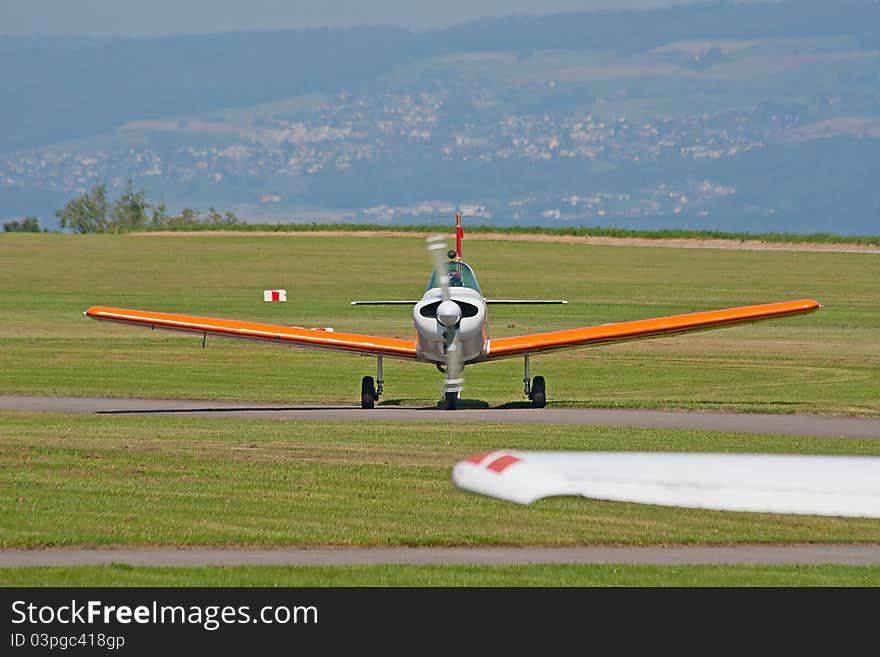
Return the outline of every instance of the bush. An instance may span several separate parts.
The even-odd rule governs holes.
[[[37,233],[42,232],[39,223],[39,219],[35,217],[28,217],[21,220],[14,220],[3,224],[3,228],[5,232],[27,232]]]

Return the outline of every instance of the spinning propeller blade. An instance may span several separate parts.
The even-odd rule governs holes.
[[[446,245],[443,236],[433,236],[427,238],[429,254],[431,255],[436,274],[436,278],[440,288],[443,301],[448,301],[450,298],[448,273],[445,264],[445,259]]]

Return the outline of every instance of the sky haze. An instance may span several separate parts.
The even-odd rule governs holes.
[[[40,35],[113,36],[143,37],[160,35],[284,29],[326,26],[337,27],[361,25],[393,25],[420,31],[441,27],[485,17],[495,17],[519,14],[546,14],[564,11],[584,11],[609,8],[641,8],[693,3],[686,0],[545,0],[539,3],[532,0],[487,0],[477,3],[467,0],[447,0],[442,3],[401,0],[260,0],[153,0],[147,3],[137,0],[7,0],[0,3],[0,35],[13,36]]]

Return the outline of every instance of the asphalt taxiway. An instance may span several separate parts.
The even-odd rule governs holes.
[[[320,566],[405,564],[416,565],[450,564],[493,565],[634,563],[667,565],[747,564],[784,564],[817,565],[821,564],[880,565],[880,545],[824,544],[768,545],[641,547],[426,547],[225,549],[219,548],[140,548],[0,550],[0,566],[66,566],[123,564],[138,566],[232,566],[247,565]]]
[[[623,426],[792,435],[864,439],[880,439],[880,418],[866,418],[787,414],[757,414],[647,410],[578,408],[492,408],[472,407],[451,411],[430,407],[379,406],[368,410],[353,406],[290,405],[247,402],[223,402],[213,401],[0,395],[0,410],[112,414],[159,414],[206,417],[232,417],[343,421],[450,421],[597,426]]]

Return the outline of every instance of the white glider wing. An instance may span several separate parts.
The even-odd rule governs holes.
[[[556,452],[499,450],[471,456],[453,466],[453,483],[461,489],[523,504],[550,496],[575,495],[604,500],[732,511],[880,518],[880,457],[754,454],[617,452]]]

